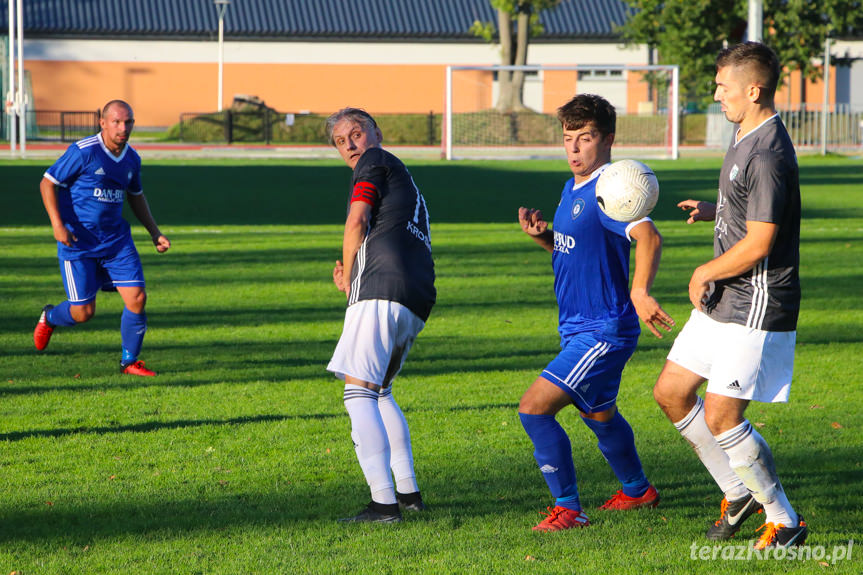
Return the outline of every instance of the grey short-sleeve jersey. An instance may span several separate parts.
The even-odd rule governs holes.
[[[429,218],[425,200],[404,164],[394,155],[380,148],[371,148],[365,152],[355,166],[352,182],[352,197],[366,197],[365,201],[373,206],[367,233],[358,253],[352,273],[349,305],[361,300],[378,299],[399,302],[426,322],[436,298],[434,265],[432,260]]]
[[[790,138],[778,115],[774,115],[730,147],[726,154],[720,175],[714,238],[714,257],[720,257],[746,235],[746,221],[775,223],[778,227],[778,234],[769,255],[752,269],[737,276],[716,282],[708,296],[705,311],[716,321],[736,324],[767,331],[794,331],[796,327],[800,304],[799,255],[801,205],[797,158]]]

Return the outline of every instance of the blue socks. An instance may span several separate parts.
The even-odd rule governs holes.
[[[124,307],[121,317],[121,322],[122,358],[121,363],[127,365],[136,361],[141,350],[147,326],[145,313],[137,314]]]
[[[634,435],[630,426],[620,413],[616,412],[613,418],[606,422],[600,422],[592,419],[582,418],[584,422],[594,433],[598,439],[598,447],[622,485],[624,494],[630,497],[639,497],[644,494],[650,485],[644,473],[634,442]]]
[[[50,310],[46,314],[46,319],[50,325],[57,326],[75,326],[77,322],[71,317],[71,304],[67,299]]]
[[[536,415],[519,413],[523,427],[535,446],[534,457],[552,494],[556,499],[556,504],[577,511],[581,510],[576,481],[576,477],[569,438],[553,415]]]

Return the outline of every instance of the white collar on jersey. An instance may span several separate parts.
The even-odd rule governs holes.
[[[747,137],[754,133],[768,122],[775,118],[779,116],[778,112],[766,119],[752,130],[739,139],[736,138],[740,131],[739,127],[735,133],[735,139],[734,148],[742,141]]]
[[[611,163],[610,162],[601,166],[594,171],[588,179],[580,183],[574,183],[572,190],[576,190],[586,185],[594,179],[598,177]]]
[[[122,151],[119,156],[115,156],[106,146],[101,136],[101,131],[96,136],[101,147],[106,154],[117,163],[123,160],[129,148],[128,142],[124,147]]]

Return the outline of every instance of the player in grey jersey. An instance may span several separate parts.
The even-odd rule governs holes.
[[[760,43],[749,42],[721,51],[717,60],[715,101],[720,102],[728,120],[740,125],[721,169],[717,204],[690,199],[677,205],[690,213],[687,222],[714,221],[714,258],[695,269],[689,283],[689,297],[695,309],[674,344],[654,389],[654,396],[666,415],[694,449],[724,494],[720,518],[707,530],[707,538],[720,541],[734,535],[748,516],[763,510],[767,516],[756,549],[804,544],[808,530],[805,521],[792,508],[779,481],[769,446],[743,415],[750,401],[787,402],[790,390],[800,298],[799,263],[800,192],[796,157],[790,138],[775,109],[774,96],[779,76],[779,62],[771,49]],[[695,392],[707,380],[704,401]]]
[[[407,169],[399,159],[381,148],[382,135],[372,116],[360,109],[344,108],[327,119],[327,137],[354,171],[344,232],[342,260],[336,262],[332,277],[338,289],[346,294],[348,305],[342,334],[327,369],[345,381],[344,403],[350,417],[356,454],[371,491],[372,502],[357,515],[342,520],[389,523],[401,520],[400,507],[410,511],[425,510],[415,475],[409,429],[404,416],[392,396],[392,381],[401,368],[416,337],[423,328],[436,298],[428,214],[425,201]]]

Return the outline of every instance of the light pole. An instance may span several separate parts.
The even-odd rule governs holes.
[[[217,110],[221,112],[223,108],[223,68],[224,52],[223,48],[224,42],[224,15],[231,0],[214,0],[214,4],[218,12],[219,21],[218,24],[218,103]]]

